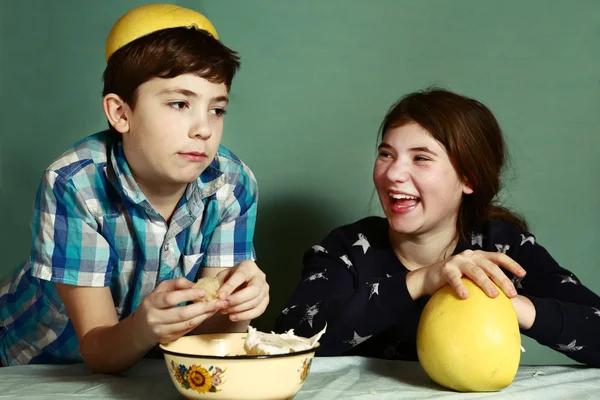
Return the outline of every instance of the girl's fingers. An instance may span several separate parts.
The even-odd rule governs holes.
[[[526,271],[515,261],[511,258],[505,254],[500,252],[495,253],[491,252],[479,252],[478,254],[482,255],[486,259],[497,265],[502,267],[507,270],[511,272],[515,275],[521,277],[525,275]]]
[[[477,259],[477,265],[485,271],[485,272],[508,297],[513,297],[517,295],[514,285],[501,269],[495,264],[485,258]]]
[[[464,298],[468,298],[469,294],[461,279],[462,275],[458,269],[456,269],[449,273],[446,278],[448,283],[455,291],[459,297]]]
[[[487,296],[493,298],[500,294],[492,281],[488,276],[484,270],[477,265],[472,263],[468,263],[463,265],[461,269],[465,275],[471,279],[474,283],[482,289]]]

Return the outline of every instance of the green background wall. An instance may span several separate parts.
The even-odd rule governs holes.
[[[272,288],[272,301],[267,313],[255,325],[268,330],[299,277],[302,253],[333,228],[379,211],[371,180],[378,126],[389,105],[402,94],[436,83],[481,100],[495,112],[504,129],[513,158],[503,199],[527,216],[538,239],[562,265],[576,273],[589,287],[600,294],[600,264],[596,255],[600,230],[600,192],[597,175],[600,170],[600,21],[600,4],[597,0],[557,1],[532,0],[495,2],[435,0],[423,1],[209,1],[181,0],[174,3],[203,12],[212,20],[225,44],[241,52],[243,67],[232,88],[230,112],[226,121],[224,142],[252,168],[259,182],[260,197],[256,244],[261,267],[267,272]],[[0,0],[0,207],[1,274],[6,274],[28,256],[31,207],[42,170],[73,142],[107,126],[100,107],[104,41],[112,24],[126,11],[147,1]],[[525,338],[523,363],[566,363],[570,360]]]

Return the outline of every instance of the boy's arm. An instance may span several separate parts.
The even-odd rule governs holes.
[[[120,373],[130,368],[152,348],[159,343],[170,342],[182,336],[212,316],[222,306],[221,301],[199,302],[179,307],[175,307],[179,304],[199,299],[204,295],[202,289],[192,289],[193,283],[183,278],[163,282],[146,297],[134,313],[119,322],[115,309],[111,292],[108,287],[84,287],[62,284],[55,284],[64,303],[78,338],[81,352],[86,365],[95,373]]]
[[[151,346],[142,342],[132,327],[132,315],[119,322],[109,287],[82,287],[56,283],[57,290],[64,303],[78,337],[81,353],[87,366],[94,372],[103,373],[120,372],[129,368],[149,350]]]
[[[117,261],[117,255],[103,236],[97,219],[88,208],[88,203],[81,192],[71,180],[55,171],[46,171],[37,195],[32,226],[33,242],[31,259],[33,277],[54,282],[75,330],[84,361],[93,372],[118,373],[132,366],[150,348],[159,343],[167,343],[182,336],[214,314],[216,310],[224,308],[224,302],[218,301],[193,303],[182,307],[174,307],[186,302],[200,299],[204,294],[201,289],[191,289],[193,283],[184,278],[162,282],[145,298],[132,315],[119,322],[109,285],[113,267]]]

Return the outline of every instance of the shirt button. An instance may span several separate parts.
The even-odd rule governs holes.
[[[164,251],[170,251],[170,243],[166,243],[163,248]]]

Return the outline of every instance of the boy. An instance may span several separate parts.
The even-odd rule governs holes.
[[[29,259],[14,278],[0,289],[0,358],[3,365],[85,362],[94,373],[117,373],[128,369],[157,344],[170,342],[190,332],[245,331],[250,320],[262,314],[269,302],[269,286],[254,260],[253,238],[258,194],[256,180],[247,166],[220,144],[230,84],[240,64],[236,53],[220,43],[213,25],[199,13],[173,5],[146,5],[128,12],[113,26],[107,42],[102,106],[110,128],[76,143],[44,172],[35,203],[32,228],[32,251]],[[212,275],[224,282],[215,301],[202,301],[203,289],[193,288],[193,280]]]

